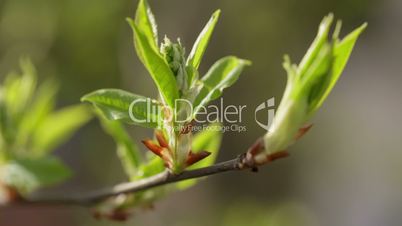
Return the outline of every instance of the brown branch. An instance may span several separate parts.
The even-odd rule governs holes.
[[[34,198],[16,201],[15,204],[42,205],[68,205],[91,206],[107,198],[123,194],[133,193],[168,184],[189,179],[193,179],[230,171],[249,169],[256,171],[257,167],[248,157],[247,154],[242,154],[236,158],[207,167],[185,171],[180,174],[173,174],[169,171],[165,171],[156,175],[136,181],[119,184],[112,187],[90,192],[86,194],[66,197],[42,198]],[[279,152],[267,158],[267,163],[287,156],[287,152]]]
[[[166,170],[166,171],[147,178],[132,182],[122,183],[112,187],[90,192],[86,194],[66,197],[56,197],[52,198],[46,197],[41,198],[41,197],[24,200],[17,202],[17,204],[52,205],[69,205],[90,206],[107,198],[121,194],[133,193],[168,184],[189,179],[193,179],[216,174],[229,171],[244,169],[247,168],[242,166],[241,162],[243,158],[240,156],[237,158],[207,167],[186,171],[180,174],[173,174]]]

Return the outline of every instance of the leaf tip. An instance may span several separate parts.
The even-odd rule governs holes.
[[[249,66],[253,65],[252,64],[252,61],[244,59],[241,59],[241,61],[244,65]]]
[[[86,94],[80,98],[80,101],[83,102],[92,102],[92,98],[96,91]]]
[[[218,19],[219,18],[221,13],[221,9],[218,9],[214,11],[213,16],[212,14],[213,19]]]
[[[368,22],[364,22],[361,26],[356,29],[360,32],[358,33],[360,33],[364,31],[368,26]]]
[[[81,97],[80,100],[82,102],[87,102],[88,100],[88,95],[85,95]]]

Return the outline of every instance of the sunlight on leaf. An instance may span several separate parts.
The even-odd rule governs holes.
[[[154,81],[164,102],[169,106],[173,108],[174,106],[174,102],[179,96],[178,87],[177,87],[175,78],[170,68],[159,52],[153,48],[149,41],[143,32],[139,28],[137,24],[133,20],[127,19],[133,30],[134,36],[134,42],[137,52],[137,54],[140,58],[142,62],[147,69]]]
[[[241,73],[245,66],[251,65],[251,62],[246,60],[240,59],[233,56],[229,56],[221,59],[214,64],[207,73],[201,80],[203,84],[203,86],[195,101],[194,106],[195,112],[194,110],[195,115],[199,109],[199,107],[204,106],[213,100],[221,96],[223,89],[227,88],[233,85],[238,79]]]
[[[360,35],[367,27],[367,23],[365,23],[344,38],[340,42],[336,42],[334,48],[334,61],[332,67],[331,76],[329,84],[328,84],[324,94],[321,97],[314,108],[315,109],[319,108],[325,100],[335,85],[343,71],[345,67],[352,52],[354,46],[357,40]]]
[[[211,18],[201,32],[196,40],[187,60],[187,65],[190,65],[196,69],[198,69],[199,66],[213,32],[214,29],[219,18],[219,16],[221,11],[217,9],[213,14]]]
[[[91,103],[101,111],[107,119],[112,120],[118,120],[130,124],[134,124],[150,128],[157,128],[160,123],[161,116],[157,113],[162,111],[160,109],[160,104],[156,101],[148,98],[117,89],[101,89],[88,94],[81,98],[81,101],[87,101]],[[150,110],[155,109],[155,112]],[[130,109],[131,111],[131,117],[130,117]]]
[[[135,22],[138,26],[139,30],[143,31],[142,32],[148,40],[148,41],[153,48],[157,51],[158,51],[158,36],[157,27],[154,16],[151,11],[148,4],[147,0],[140,0],[137,9],[135,18]]]

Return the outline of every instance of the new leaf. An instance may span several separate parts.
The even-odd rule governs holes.
[[[235,83],[238,79],[244,67],[251,64],[249,61],[237,58],[233,56],[229,56],[221,59],[216,62],[210,69],[207,73],[201,80],[203,86],[195,101],[194,105],[195,113],[196,114],[200,107],[205,105],[211,101],[221,96],[223,89],[229,87]]]
[[[121,90],[117,89],[102,89],[93,92],[84,96],[81,100],[90,102],[102,112],[107,119],[112,120],[117,120],[122,121],[126,123],[139,125],[144,127],[153,128],[157,128],[160,124],[159,120],[161,118],[159,114],[160,110],[160,105],[157,101]]]
[[[187,60],[187,65],[190,65],[196,69],[198,69],[199,66],[201,62],[203,56],[208,45],[209,41],[219,17],[220,13],[220,10],[216,10],[213,14],[211,18],[201,32],[196,40]]]
[[[152,42],[149,41],[149,37],[147,37],[134,21],[130,19],[127,19],[133,30],[134,36],[134,40],[135,48],[140,59],[144,65],[147,69],[155,83],[164,102],[173,109],[175,100],[179,98],[179,94],[174,75],[170,69],[170,68],[159,52],[154,48]]]

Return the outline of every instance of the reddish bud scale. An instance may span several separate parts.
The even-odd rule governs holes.
[[[173,167],[173,163],[170,155],[169,148],[162,147],[157,144],[153,141],[149,139],[145,140],[142,141],[142,142],[148,149],[161,158],[162,158],[165,163],[165,165],[167,168],[171,168]]]
[[[4,204],[16,202],[23,201],[23,199],[21,195],[19,193],[16,188],[0,183],[0,188],[1,192],[4,192],[6,197],[4,198],[7,198],[3,201],[6,203],[0,203],[0,204]]]
[[[203,159],[210,155],[211,153],[206,151],[202,151],[195,153],[191,151],[190,151],[187,158],[186,163],[187,166],[193,165],[195,163],[202,160]]]
[[[281,152],[277,152],[267,156],[267,162],[271,162],[274,161],[278,159],[284,158],[289,156],[289,153],[286,151],[279,151]]]
[[[260,153],[260,152],[264,150],[264,146],[263,141],[261,138],[259,139],[249,148],[248,153],[249,153],[253,156],[254,156]]]
[[[160,146],[164,148],[169,148],[169,146],[167,141],[162,131],[156,130],[155,132],[155,136]]]
[[[313,124],[308,124],[310,125],[307,125],[299,129],[298,132],[295,137],[295,140],[297,140],[304,136],[308,131],[312,128]]]
[[[163,149],[162,147],[154,143],[152,140],[148,139],[147,140],[143,140],[142,143],[151,151],[155,154],[160,157],[162,157],[162,153]]]

